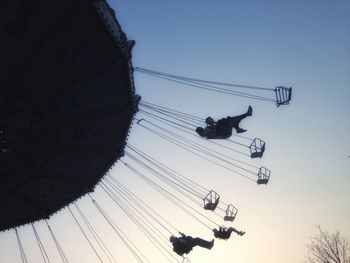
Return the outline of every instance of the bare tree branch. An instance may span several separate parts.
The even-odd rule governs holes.
[[[316,226],[319,233],[315,236],[310,237],[310,244],[306,247],[308,247],[308,252],[306,256],[307,262],[314,263],[350,263],[350,249],[348,240],[345,236],[341,236],[339,231],[335,231],[334,233],[330,233],[324,230],[320,226]]]

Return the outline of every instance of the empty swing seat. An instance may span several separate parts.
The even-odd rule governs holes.
[[[224,216],[224,220],[227,221],[232,221],[230,222],[234,221],[235,218],[237,214],[238,210],[239,209],[235,208],[232,204],[229,204],[227,207],[226,212],[225,210],[226,215]]]
[[[216,191],[210,190],[209,192],[203,200],[204,204],[204,208],[205,210],[209,210],[214,211],[219,203],[220,195],[215,192]]]
[[[258,175],[257,173],[258,178],[257,180],[257,184],[267,184],[269,180],[271,172],[271,171],[264,167],[261,167],[259,170]]]
[[[250,153],[250,157],[253,158],[261,158],[263,156],[265,149],[265,142],[262,140],[258,138],[255,138],[252,142],[250,146],[249,145]]]
[[[275,88],[276,100],[276,106],[278,107],[281,105],[288,105],[291,99],[292,93],[292,88],[290,87],[288,88],[283,86],[279,86]]]

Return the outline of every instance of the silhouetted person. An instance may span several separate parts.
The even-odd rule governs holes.
[[[170,242],[172,243],[173,247],[173,251],[177,253],[178,255],[182,256],[183,254],[187,254],[191,251],[193,247],[198,246],[205,248],[210,249],[213,247],[214,243],[214,239],[210,242],[197,237],[198,238],[192,238],[194,237],[184,235],[183,233],[179,232],[181,235],[181,237],[177,237],[173,236],[170,237]]]
[[[223,227],[219,227],[219,230],[215,229],[213,229],[214,234],[215,238],[223,239],[226,240],[230,238],[232,232],[234,232],[239,235],[241,236],[245,234],[245,232],[241,231],[239,231],[236,229],[232,227],[227,228],[222,226]]]
[[[241,115],[231,117],[229,116],[225,118],[219,119],[216,123],[211,117],[207,117],[205,121],[207,125],[205,128],[199,127],[196,128],[196,132],[202,137],[206,137],[208,139],[225,139],[229,138],[232,134],[232,128],[234,128],[235,129],[237,133],[241,133],[246,132],[246,130],[239,127],[240,121],[245,118],[249,116],[252,116],[252,108],[253,107],[249,106],[247,112]]]

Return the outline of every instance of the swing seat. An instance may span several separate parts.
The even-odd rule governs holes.
[[[189,259],[186,257],[184,257],[182,263],[191,263]]]
[[[232,204],[229,204],[227,207],[226,212],[225,210],[226,215],[224,217],[224,221],[232,221],[230,222],[234,221],[235,218],[237,214],[238,210],[239,209],[235,208]]]
[[[250,146],[249,145],[250,153],[250,157],[253,158],[261,158],[263,156],[265,149],[265,142],[262,140],[258,138],[255,138],[252,142]]]
[[[276,106],[278,107],[281,105],[288,105],[291,99],[292,93],[292,88],[290,87],[288,88],[283,86],[279,86],[277,87],[276,87],[274,91],[275,91],[276,97]]]
[[[258,175],[257,173],[258,178],[257,180],[257,184],[267,184],[269,180],[271,172],[271,171],[264,167],[261,167],[259,170]]]
[[[204,205],[204,209],[207,210],[214,211],[219,203],[220,195],[215,192],[216,191],[210,190],[206,197],[203,199]]]

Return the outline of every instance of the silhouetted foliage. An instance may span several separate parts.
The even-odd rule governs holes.
[[[330,233],[324,230],[319,226],[317,226],[318,234],[310,238],[310,243],[308,246],[307,262],[316,263],[350,263],[350,249],[348,240],[346,236],[341,236],[339,231],[337,231]]]

